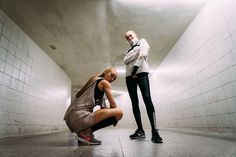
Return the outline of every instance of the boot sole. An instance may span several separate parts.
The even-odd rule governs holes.
[[[76,135],[76,139],[86,145],[101,145],[101,142],[94,142],[88,141],[84,139],[77,136]]]
[[[163,141],[161,140],[157,140],[157,141],[152,139],[151,141],[154,143],[163,143]]]
[[[142,136],[134,137],[130,137],[130,139],[143,139],[147,137],[144,135]]]

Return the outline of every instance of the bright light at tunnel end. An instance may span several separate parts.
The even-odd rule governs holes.
[[[183,4],[186,3],[184,4],[189,3],[202,3],[207,1],[209,0],[116,0],[117,2],[129,4],[135,4],[140,5],[138,4],[147,5],[151,5],[165,3],[171,4],[172,3],[178,4],[179,3]]]
[[[123,68],[116,68],[116,70],[119,76],[120,75],[124,75],[125,73],[125,69]]]

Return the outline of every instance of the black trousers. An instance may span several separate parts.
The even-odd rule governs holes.
[[[147,112],[150,122],[153,131],[154,130],[156,129],[156,123],[155,110],[152,101],[150,91],[150,86],[149,82],[148,73],[140,73],[142,74],[137,74],[137,78],[132,78],[131,76],[127,77],[126,78],[126,83],[130,98],[131,99],[133,112],[138,129],[144,130],[143,129],[143,128],[141,120],[141,116],[139,106],[139,101],[137,91],[137,86],[139,86],[146,108]]]

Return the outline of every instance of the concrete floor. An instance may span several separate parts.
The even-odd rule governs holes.
[[[146,140],[129,140],[129,134],[133,132],[133,129],[122,129],[108,128],[96,132],[95,135],[97,139],[102,140],[102,145],[96,146],[77,146],[77,142],[74,137],[74,135],[69,132],[65,132],[42,135],[27,136],[23,137],[7,138],[0,140],[0,157],[74,157],[236,157],[236,141],[234,140],[224,139],[202,136],[195,134],[185,134],[178,132],[160,130],[160,134],[165,142],[162,144],[155,144],[150,141],[151,135],[148,129],[146,132]]]

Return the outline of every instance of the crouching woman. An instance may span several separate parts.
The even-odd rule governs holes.
[[[73,132],[77,134],[76,138],[78,139],[78,142],[82,142],[91,145],[97,145],[101,144],[101,141],[97,140],[94,136],[93,132],[100,129],[111,125],[116,126],[117,122],[121,119],[123,115],[122,110],[118,108],[111,91],[111,84],[117,77],[117,73],[114,68],[110,67],[101,74],[91,77],[85,85],[81,89],[76,95],[75,99],[73,100],[71,104],[68,108],[65,114],[64,119],[71,132]],[[110,104],[110,108],[107,108],[105,102],[104,94],[105,94]],[[94,111],[94,107],[99,105],[101,109]]]

